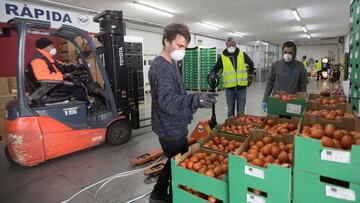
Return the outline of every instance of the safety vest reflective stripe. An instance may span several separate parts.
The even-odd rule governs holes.
[[[247,79],[246,78],[242,78],[240,79],[235,79],[224,82],[224,84],[230,84],[235,82],[236,83],[238,81],[247,81]]]
[[[225,72],[222,74],[226,76],[239,73],[247,73],[247,70],[239,70],[237,71]]]
[[[242,51],[240,51],[237,58],[237,64],[236,71],[231,61],[230,62],[230,58],[222,54],[221,57],[223,65],[223,76],[224,86],[225,88],[229,88],[239,86],[247,86],[248,84],[248,75],[245,63],[244,54]]]
[[[228,76],[233,74],[237,74],[236,73],[235,69],[234,71],[228,72],[223,72],[224,77],[225,76]]]

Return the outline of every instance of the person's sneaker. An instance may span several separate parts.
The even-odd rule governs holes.
[[[161,196],[156,196],[152,194],[151,194],[149,198],[149,203],[170,203],[171,201],[170,202],[170,197],[168,196],[163,196],[159,197]]]

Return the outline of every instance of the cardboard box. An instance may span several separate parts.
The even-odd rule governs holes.
[[[6,77],[0,77],[0,95],[5,95],[9,94],[10,90],[9,89],[8,78]]]
[[[99,68],[95,59],[89,59],[87,60],[90,71],[91,74],[95,82],[98,82],[102,88],[104,85],[104,81]]]
[[[228,119],[222,124],[218,124],[216,127],[217,130],[218,128],[218,131],[226,134],[238,136],[248,136],[250,133],[251,129],[247,132],[245,132],[237,134],[229,131],[230,132],[222,130],[223,127],[232,127],[232,125],[239,126],[249,126],[249,125],[253,127],[253,128],[257,128],[258,127],[252,124],[249,124],[237,121],[235,121],[237,120],[233,117]]]
[[[0,111],[1,111],[5,110],[6,104],[11,101],[15,99],[16,95],[12,94],[8,94],[4,95],[0,95]]]
[[[77,56],[78,56],[77,52],[78,52],[76,47],[70,42],[62,42],[60,46],[60,60],[63,62],[76,62],[77,60]]]
[[[326,148],[321,145],[321,140],[303,137],[300,134],[304,125],[311,126],[318,123],[324,126],[330,122],[322,120],[305,120],[299,126],[299,135],[295,139],[294,164],[297,170],[323,175],[328,177],[360,184],[360,146],[352,145],[351,150],[343,150],[332,148]],[[337,122],[335,121],[331,122],[335,127],[337,129],[342,129],[350,131],[360,131],[360,119],[354,119],[353,122]]]
[[[332,97],[328,96],[330,97],[323,96],[319,94],[309,94],[308,97],[308,101],[316,101],[316,99],[321,98],[333,99],[337,99],[341,97],[341,95],[333,95]]]
[[[249,193],[248,188],[252,188],[267,193],[267,197],[261,197],[266,202],[273,203],[284,202],[291,203],[292,181],[292,169],[290,168],[270,164],[267,168],[260,167],[249,164],[245,158],[238,156],[241,152],[248,150],[249,142],[261,140],[264,136],[268,136],[267,132],[260,130],[253,130],[250,136],[240,148],[233,154],[229,154],[229,190],[230,202],[246,202],[246,199]],[[294,136],[288,135],[282,136],[284,137],[272,136],[273,141],[279,142],[281,141],[288,144],[293,143]]]
[[[283,118],[279,116],[272,115],[268,115],[265,120],[265,121],[260,127],[260,129],[264,129],[265,130],[264,128],[267,122],[267,120],[271,119],[272,120],[274,121],[274,125],[279,124],[285,123],[289,123],[290,125],[290,123],[296,126],[298,126],[301,120],[300,118],[293,117],[289,119],[287,118]],[[293,136],[295,135],[292,134],[288,134]]]
[[[345,187],[334,184],[327,181],[322,181],[321,176],[317,174],[310,173],[295,169],[294,172],[294,202],[299,203],[321,202],[322,203],[354,203],[360,201],[360,184],[349,183],[349,187]]]
[[[226,124],[226,120],[235,120],[233,119],[238,120],[239,123],[240,122],[241,122],[243,121],[240,121],[239,120],[238,119],[243,116],[251,116],[259,118],[263,117],[264,116],[259,116],[247,115],[243,113],[239,113],[234,117],[230,117],[225,120],[225,122]],[[262,122],[260,123],[249,123],[247,124],[252,124],[258,127],[259,127],[264,123]],[[245,123],[244,121],[243,123]]]
[[[228,194],[228,179],[226,175],[223,180],[221,180],[206,176],[202,174],[180,167],[178,164],[185,159],[195,153],[201,151],[210,153],[214,153],[212,151],[201,148],[199,144],[195,144],[190,146],[188,152],[182,155],[180,153],[171,159],[172,186],[173,194],[173,202],[185,203],[186,202],[195,202],[193,203],[201,202],[205,202],[201,199],[185,191],[179,187],[179,185],[186,186],[194,190],[207,195],[211,195],[217,199],[221,200],[225,203],[229,203]],[[226,156],[226,154],[218,153],[223,155]]]
[[[226,133],[220,132],[216,129],[215,129],[208,134],[210,135],[206,137],[201,139],[199,142],[201,146],[202,147],[207,149],[212,150],[216,152],[220,152],[222,151],[211,149],[213,148],[208,148],[204,147],[204,144],[211,140],[215,137],[225,137],[225,139],[230,140],[240,141],[242,143],[239,147],[243,144],[248,137],[246,136],[242,136],[234,135]],[[235,152],[235,149],[234,150]]]
[[[291,95],[295,97],[295,98],[288,102],[281,101],[281,100],[271,96],[268,99],[268,113],[272,115],[291,116],[298,117],[302,117],[305,109],[307,98],[307,94],[302,92],[299,92],[295,94],[288,94],[286,95]]]
[[[16,77],[8,77],[8,83],[10,91],[11,93],[13,90],[17,90],[17,86]]]
[[[341,110],[345,113],[348,113],[353,115],[353,117],[348,117],[346,116],[341,118],[339,121],[344,123],[351,122],[356,118],[356,114],[354,113],[352,109],[353,109],[351,104],[338,104],[337,107],[333,107],[321,105],[317,102],[309,101],[307,105],[306,110],[304,114],[304,120],[314,121],[315,120],[322,120],[325,122],[333,123],[333,121],[336,121],[337,123],[337,120],[329,120],[325,119],[320,116],[313,115],[306,111],[313,110],[311,111],[330,110],[328,111],[340,109]]]
[[[323,110],[321,109],[329,110],[333,110],[340,109],[344,111],[345,112],[350,113],[354,112],[352,110],[352,107],[350,103],[340,104],[336,104],[336,106],[335,107],[323,105],[318,102],[317,102],[313,100],[309,100],[307,106],[306,110],[312,109],[313,110]]]

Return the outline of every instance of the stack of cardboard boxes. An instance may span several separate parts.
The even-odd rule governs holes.
[[[76,50],[78,49],[70,42],[66,40],[61,41],[60,54],[60,60],[65,63],[78,63],[79,61],[77,60],[79,53],[80,50]],[[95,58],[96,57],[91,54],[91,55],[87,57],[87,64],[89,67],[94,80],[100,84],[102,87],[103,85],[103,79],[100,72],[99,68],[96,62]],[[78,36],[75,40],[75,41],[80,47],[82,51],[90,50],[90,48],[87,43],[83,38],[79,37]],[[95,35],[90,35],[91,38],[93,42],[96,47],[100,47],[101,43],[95,38]]]
[[[3,132],[4,125],[5,109],[7,103],[14,99],[15,99],[17,90],[16,83],[16,77],[0,77],[0,139],[1,139]]]

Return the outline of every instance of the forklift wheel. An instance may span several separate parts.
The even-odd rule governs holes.
[[[109,126],[106,133],[106,142],[110,144],[111,145],[119,145],[125,143],[130,139],[131,133],[131,127],[130,123],[126,120],[120,120],[116,121]]]
[[[5,155],[9,162],[13,165],[20,166],[18,163],[13,160],[8,150],[8,149],[7,145],[4,150],[5,151]]]

